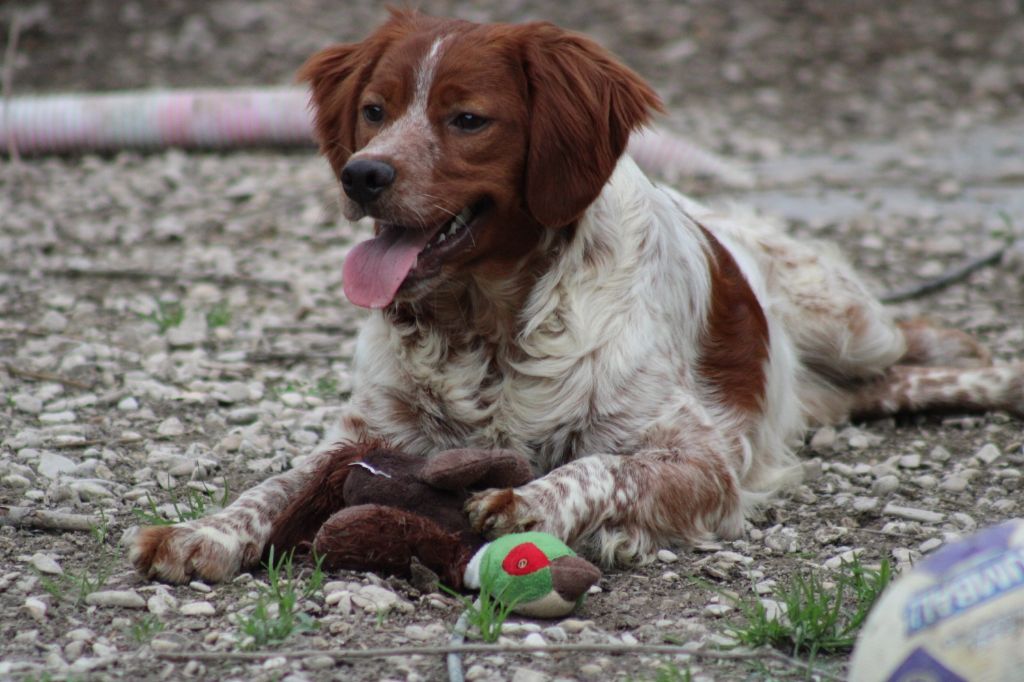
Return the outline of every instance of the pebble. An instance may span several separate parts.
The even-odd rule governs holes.
[[[593,620],[584,620],[576,618],[570,618],[562,621],[558,624],[568,633],[578,633],[588,628],[593,628],[595,624]]]
[[[524,644],[528,646],[537,646],[542,647],[547,646],[547,642],[541,634],[537,632],[528,633],[523,640]]]
[[[966,477],[961,474],[963,473],[954,473],[945,477],[939,484],[939,488],[952,492],[962,492],[968,488],[969,482]]]
[[[667,549],[662,549],[657,552],[657,560],[667,563],[671,563],[677,561],[678,557],[677,554]]]
[[[135,411],[139,409],[139,402],[134,396],[128,396],[119,401],[116,406],[119,411]]]
[[[93,641],[96,637],[96,633],[89,628],[81,627],[69,631],[66,635],[67,638],[72,641]]]
[[[898,464],[901,468],[908,469],[915,469],[920,468],[922,461],[921,455],[916,453],[902,456],[898,459]]]
[[[40,475],[52,480],[58,478],[60,474],[73,472],[76,467],[76,463],[67,457],[51,452],[44,452],[40,454],[37,469]]]
[[[414,641],[428,641],[442,637],[446,634],[446,629],[438,623],[433,623],[425,626],[413,624],[405,627],[404,632],[405,636]]]
[[[712,603],[707,605],[703,608],[703,612],[705,615],[716,616],[722,616],[732,611],[733,607],[727,604]]]
[[[303,659],[303,667],[306,669],[316,671],[328,670],[336,666],[336,662],[332,657],[327,655],[317,655]]]
[[[917,548],[923,553],[928,553],[940,547],[944,544],[942,540],[938,538],[931,538],[924,541]]]
[[[157,429],[158,435],[171,438],[183,435],[186,429],[178,417],[169,417],[160,423]]]
[[[837,433],[833,426],[824,426],[816,431],[809,444],[811,448],[817,452],[822,453],[830,452],[834,448],[837,438]]]
[[[68,327],[68,319],[63,315],[55,310],[48,310],[38,322],[40,327],[49,332],[56,334],[63,332]]]
[[[226,423],[234,425],[247,425],[256,422],[260,416],[260,411],[253,408],[236,408],[228,412],[225,417]]]
[[[823,562],[823,567],[830,570],[838,570],[845,564],[852,562],[864,552],[863,548],[855,548],[843,552],[835,556],[830,558]]]
[[[204,582],[198,581],[191,581],[189,584],[189,588],[195,591],[203,593],[208,593],[212,592],[212,588]]]
[[[876,496],[884,496],[896,492],[900,486],[900,479],[894,475],[883,475],[873,482],[871,488],[872,494]]]
[[[991,465],[997,461],[1003,454],[999,448],[994,443],[987,443],[977,451],[974,456],[983,462],[987,465]]]
[[[41,553],[35,553],[29,560],[32,566],[41,573],[49,575],[60,575],[64,572],[60,565],[52,556]]]
[[[365,585],[360,588],[356,594],[352,595],[352,603],[371,613],[376,613],[380,611],[386,611],[398,607],[404,603],[395,593],[385,588],[374,585]]]
[[[925,475],[918,476],[913,479],[913,483],[919,487],[928,490],[933,489],[938,485],[939,481],[935,476],[928,474],[923,474]]]
[[[944,514],[928,510],[898,505],[889,502],[883,509],[883,513],[889,515],[904,519],[926,523],[940,523],[944,518]]]
[[[42,412],[43,406],[43,401],[35,396],[28,394],[20,393],[12,396],[12,402],[15,409],[30,414],[38,414]]]
[[[857,496],[853,498],[852,505],[853,509],[858,512],[866,512],[871,511],[877,508],[879,503],[878,498],[872,497],[865,497]]]
[[[46,620],[48,605],[39,598],[30,596],[25,599],[24,603],[24,607],[32,618],[38,622],[42,623]]]
[[[178,608],[178,600],[165,590],[159,590],[147,600],[147,608],[149,612],[157,616],[162,616]]]
[[[542,630],[542,634],[549,640],[559,642],[564,642],[568,641],[568,633],[562,626],[548,626]]]
[[[41,424],[57,424],[72,423],[76,421],[77,419],[75,412],[70,410],[63,410],[65,411],[53,412],[47,412],[39,414],[38,418]]]
[[[146,608],[146,602],[135,590],[104,590],[89,593],[85,599],[86,604],[98,606],[140,609]]]
[[[213,604],[207,601],[193,601],[181,605],[179,609],[179,613],[186,616],[212,616],[216,614],[216,609]]]

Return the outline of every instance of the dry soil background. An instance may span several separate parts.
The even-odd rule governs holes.
[[[150,498],[163,505],[192,485],[235,493],[315,447],[349,391],[349,359],[360,314],[340,294],[340,266],[355,230],[339,221],[329,171],[312,151],[93,155],[0,164],[0,504],[104,516],[108,537],[0,527],[0,679],[444,679],[440,656],[416,656],[335,664],[329,658],[173,661],[160,656],[185,650],[238,651],[244,644],[234,617],[251,606],[261,571],[226,585],[159,586],[141,581],[125,562],[118,540]],[[697,142],[749,166],[758,183],[741,190],[695,180],[680,185],[710,201],[742,201],[789,220],[801,236],[834,240],[885,290],[908,285],[997,246],[1024,223],[1024,9],[1019,1],[563,2],[423,2],[427,11],[482,20],[547,19],[592,35],[653,81],[671,107],[670,123]],[[890,420],[819,430],[800,453],[808,469],[805,484],[754,522],[745,540],[675,551],[654,565],[609,573],[575,618],[563,623],[517,623],[505,632],[511,641],[720,644],[735,616],[719,591],[770,598],[786,577],[856,551],[870,564],[887,556],[901,566],[980,525],[1021,514],[1022,424],[1004,415]],[[148,87],[285,83],[307,54],[333,40],[358,39],[384,16],[383,7],[371,2],[18,0],[0,5],[0,24],[21,11],[24,25],[14,67],[15,93]],[[282,650],[443,644],[460,611],[450,599],[402,584],[346,573],[302,606],[320,625],[279,645]],[[925,314],[983,337],[1000,361],[1024,356],[1024,288],[1018,256],[939,293],[898,307],[901,316]],[[468,679],[654,679],[666,659],[647,655],[468,656]],[[798,679],[800,673],[782,664],[676,659],[698,679]],[[76,604],[75,580],[68,576],[109,576],[103,589],[116,593]],[[847,660],[840,656],[816,662],[818,670],[842,676]],[[153,276],[115,277],[103,272],[127,269]],[[899,507],[922,512],[912,520]]]

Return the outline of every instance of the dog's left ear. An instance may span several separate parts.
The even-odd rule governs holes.
[[[643,79],[594,42],[546,23],[521,25],[522,58],[529,91],[529,144],[525,182],[527,207],[536,220],[547,227],[558,228],[573,223],[596,198],[611,175],[620,156],[625,150],[631,132],[646,123],[654,111],[664,111],[659,97]]]

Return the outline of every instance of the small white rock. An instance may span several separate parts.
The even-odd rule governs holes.
[[[823,453],[831,451],[834,447],[837,438],[837,434],[834,428],[830,426],[825,426],[816,431],[810,442],[810,447],[817,452]]]
[[[861,512],[866,512],[871,511],[877,508],[879,502],[877,498],[873,497],[864,497],[858,496],[853,498],[852,505],[854,511]]]
[[[160,590],[150,597],[147,601],[147,608],[149,612],[157,616],[162,616],[178,608],[178,601],[168,591]]]
[[[589,627],[591,628],[595,625],[593,620],[585,620],[574,618],[569,618],[560,622],[559,624],[567,633],[578,633]]]
[[[137,399],[131,395],[120,400],[117,404],[117,409],[121,411],[135,411],[139,409],[139,404]]]
[[[884,496],[892,493],[899,489],[900,484],[900,480],[896,475],[882,475],[872,484],[871,491],[873,495],[880,496]]]
[[[994,443],[987,443],[975,453],[975,457],[988,465],[995,463],[1003,454],[999,448]]]
[[[98,606],[142,609],[146,607],[146,602],[138,593],[133,590],[104,590],[90,593],[85,599],[86,604]]]
[[[15,409],[30,414],[39,414],[43,408],[43,401],[37,397],[30,394],[19,393],[12,396],[12,402]]]
[[[164,437],[175,437],[183,435],[185,432],[185,428],[180,419],[172,416],[161,422],[157,429],[157,433]]]
[[[667,563],[671,563],[677,561],[678,557],[677,554],[667,549],[662,549],[657,552],[657,560]]]
[[[24,604],[25,608],[33,619],[41,623],[46,620],[47,612],[47,604],[39,598],[30,596],[25,599]]]
[[[216,609],[213,604],[207,601],[193,601],[181,605],[179,609],[179,614],[187,616],[212,616],[216,614]]]
[[[706,615],[715,616],[722,616],[732,611],[733,607],[727,604],[713,603],[705,606],[702,612]]]
[[[944,515],[940,513],[927,510],[893,504],[889,503],[883,508],[883,513],[905,519],[925,523],[939,523],[944,519]]]
[[[541,634],[536,632],[528,634],[523,640],[523,643],[528,646],[536,646],[540,647],[547,646],[547,642]]]
[[[75,422],[77,418],[75,412],[70,410],[63,410],[65,411],[53,412],[47,412],[39,414],[38,418],[41,424],[54,424],[71,423]]]
[[[63,570],[57,561],[52,556],[41,553],[36,553],[30,558],[30,562],[33,567],[41,573],[49,575],[59,575],[63,574]]]
[[[921,456],[917,453],[901,456],[898,461],[898,465],[902,468],[907,469],[916,469],[921,467]]]

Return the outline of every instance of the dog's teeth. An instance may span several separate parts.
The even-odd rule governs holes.
[[[445,233],[443,232],[438,235],[436,242],[440,243],[445,241],[447,237]]]

